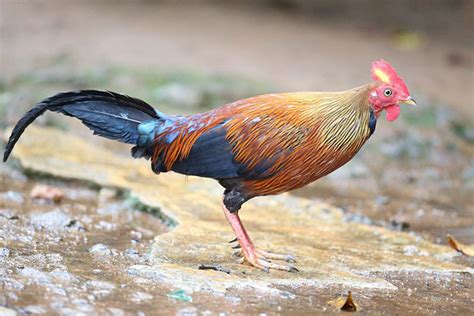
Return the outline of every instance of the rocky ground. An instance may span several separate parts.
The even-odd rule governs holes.
[[[384,228],[359,223],[339,209],[324,203],[285,195],[250,202],[242,216],[258,246],[271,250],[289,252],[297,258],[300,273],[273,272],[267,273],[234,263],[228,242],[233,237],[218,207],[220,189],[213,181],[168,174],[156,177],[148,169],[147,163],[128,159],[87,143],[79,138],[50,129],[40,129],[32,127],[18,145],[14,156],[28,173],[37,175],[30,180],[15,169],[3,167],[1,230],[2,258],[2,304],[13,307],[21,313],[99,314],[152,313],[159,311],[165,313],[269,313],[308,312],[315,309],[331,311],[336,309],[331,302],[351,290],[360,309],[375,312],[392,312],[460,314],[472,312],[472,260],[449,247],[436,245],[417,234],[392,231]],[[38,182],[53,185],[65,193],[59,204],[29,197],[30,187]],[[200,265],[219,265],[223,271],[199,270]],[[82,184],[53,180],[57,178],[80,180]]]

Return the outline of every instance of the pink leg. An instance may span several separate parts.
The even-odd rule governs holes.
[[[298,271],[298,269],[292,265],[283,265],[272,263],[268,259],[282,260],[290,262],[294,261],[293,257],[286,255],[276,254],[260,250],[255,248],[242,223],[238,215],[238,212],[232,213],[227,209],[223,202],[221,204],[225,215],[235,234],[241,249],[242,250],[237,252],[237,255],[241,257],[239,261],[240,263],[247,262],[253,266],[268,272],[269,269],[275,269],[293,272]]]

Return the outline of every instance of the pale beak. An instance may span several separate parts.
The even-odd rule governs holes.
[[[408,104],[409,105],[416,106],[416,101],[410,96],[406,99],[401,101],[400,103]]]

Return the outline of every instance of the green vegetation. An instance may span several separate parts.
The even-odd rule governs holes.
[[[161,220],[161,222],[165,224],[168,228],[173,228],[177,226],[178,222],[172,218],[164,214],[159,207],[155,207],[147,205],[140,201],[137,197],[130,194],[126,197],[126,202],[130,207],[135,209],[139,211],[148,213]]]
[[[437,107],[431,106],[420,106],[415,109],[411,109],[408,111],[405,109],[401,111],[401,116],[405,122],[412,126],[419,128],[435,128],[437,125],[437,121],[440,114],[442,115]]]
[[[459,121],[455,121],[451,123],[450,127],[453,133],[458,137],[469,143],[474,144],[474,128],[473,124],[465,121],[463,122]]]

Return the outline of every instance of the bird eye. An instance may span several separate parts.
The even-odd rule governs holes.
[[[388,97],[392,95],[392,90],[387,88],[387,89],[384,90],[384,94],[387,98]]]

